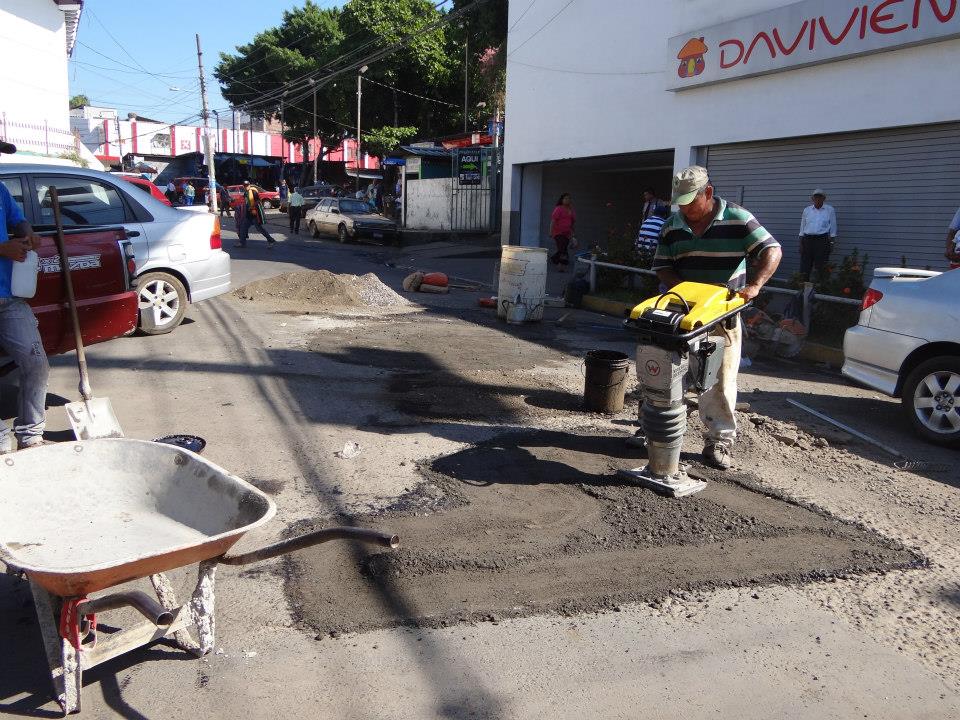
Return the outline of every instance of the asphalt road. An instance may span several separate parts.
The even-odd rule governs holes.
[[[950,718],[960,716],[956,676],[939,672],[907,645],[885,636],[866,620],[841,609],[836,594],[869,598],[883,578],[871,578],[829,590],[776,586],[730,588],[668,597],[663,603],[625,605],[614,611],[568,616],[552,614],[430,629],[398,628],[335,637],[314,635],[299,624],[300,610],[283,589],[291,566],[276,560],[250,569],[221,567],[218,576],[216,652],[199,661],[163,644],[126,655],[88,673],[83,708],[87,717],[167,718],[302,717],[363,718],[862,718]],[[206,457],[267,490],[279,505],[278,517],[243,543],[245,548],[280,537],[285,527],[301,521],[385,508],[423,481],[415,464],[496,436],[500,429],[467,424],[425,425],[385,434],[356,419],[384,411],[375,397],[343,396],[334,387],[318,397],[310,393],[308,380],[338,372],[375,384],[381,370],[374,366],[343,369],[307,348],[309,337],[332,328],[349,328],[351,320],[289,316],[246,309],[230,297],[192,307],[189,321],[168,336],[124,338],[90,349],[94,393],[110,398],[129,437],[150,438],[179,431],[207,438]],[[293,238],[270,251],[256,238],[243,250],[231,249],[235,285],[301,268],[377,274],[395,288],[406,272],[393,266],[423,265],[486,282],[493,262],[485,258],[440,258],[441,249],[404,251]],[[40,641],[25,585],[0,576],[0,626],[5,648],[0,664],[0,711],[17,716],[54,717]],[[812,479],[805,490],[823,507],[862,505],[865,491],[852,480],[842,488]],[[73,399],[77,388],[71,356],[54,359],[50,394]],[[870,399],[874,394],[848,388],[835,393],[836,378],[817,376],[793,379],[795,389]],[[558,368],[555,381],[577,385],[578,361],[544,345],[542,356]],[[474,303],[476,294],[441,300],[429,311],[452,323],[466,322],[456,314]],[[60,407],[50,408],[50,437],[69,440],[68,424]],[[332,455],[350,440],[361,442],[365,453],[351,462]],[[949,487],[936,478],[911,478],[922,493]],[[869,475],[882,466],[865,449],[855,460],[871,469],[849,471]],[[778,385],[757,374],[756,386],[773,393]],[[617,322],[583,314],[580,326]],[[193,583],[184,573],[173,573],[181,593]],[[887,534],[920,532],[895,526]],[[545,416],[540,424],[556,429],[558,423]],[[943,576],[955,583],[955,564]]]

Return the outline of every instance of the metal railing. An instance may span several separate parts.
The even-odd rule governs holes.
[[[811,322],[812,300],[851,306],[860,306],[862,301],[858,299],[840,297],[815,293],[813,288],[813,284],[808,282],[799,290],[766,285],[763,291],[777,294],[803,297],[803,324],[809,330]],[[657,276],[656,272],[649,269],[627,266],[599,261],[591,257],[579,256],[576,262],[586,264],[588,268],[588,280],[591,294],[596,292],[597,286],[597,268],[606,268],[640,275]]]

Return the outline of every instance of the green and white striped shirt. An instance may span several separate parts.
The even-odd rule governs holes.
[[[726,286],[734,291],[746,286],[746,258],[757,258],[766,248],[779,247],[778,243],[750,212],[736,204],[717,198],[719,209],[714,219],[701,237],[695,236],[681,213],[672,214],[663,228],[653,265],[654,270],[670,269],[677,273],[682,280]]]

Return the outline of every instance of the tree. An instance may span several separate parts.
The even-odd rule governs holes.
[[[362,148],[371,155],[382,158],[394,150],[405,141],[417,135],[418,129],[412,126],[402,127],[385,126],[362,133]]]
[[[90,105],[90,102],[88,98],[85,94],[79,94],[70,98],[69,105],[69,109],[75,109]]]

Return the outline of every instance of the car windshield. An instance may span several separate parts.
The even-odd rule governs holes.
[[[361,214],[367,214],[371,213],[370,206],[364,202],[357,200],[352,200],[344,199],[340,201],[340,209],[342,213]]]

